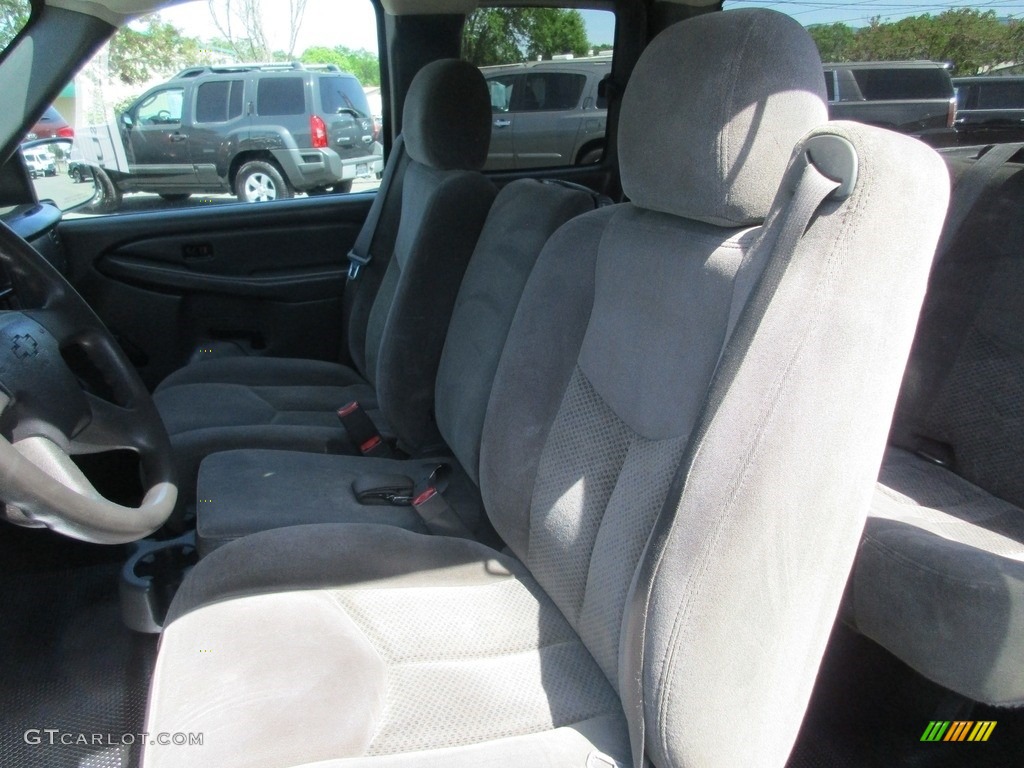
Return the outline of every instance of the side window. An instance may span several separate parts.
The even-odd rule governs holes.
[[[293,3],[291,11],[279,9],[277,3],[182,0],[122,27],[55,97],[29,138],[66,137],[75,139],[68,158],[58,158],[58,180],[80,188],[83,179],[96,178],[103,197],[82,215],[112,214],[246,202],[270,205],[275,200],[374,190],[379,185],[384,165],[378,19],[374,0],[327,2]],[[32,4],[25,0],[0,0],[0,5],[10,6],[8,40],[26,21]],[[240,136],[240,128],[262,143],[259,156]],[[54,178],[39,176],[43,184],[54,184]],[[0,23],[0,49],[6,40]]]
[[[306,112],[304,82],[302,77],[266,77],[259,80],[257,88],[257,96],[256,111],[258,115],[266,117],[271,116],[282,116],[301,115]]]
[[[493,77],[487,79],[487,84],[493,113],[504,113],[510,111],[511,106],[515,92],[515,84],[520,77],[514,75],[509,76]]]
[[[585,75],[553,72],[528,73],[525,77],[520,97],[513,102],[513,111],[536,111],[569,110],[577,107],[583,87],[587,79]]]
[[[232,80],[230,81],[216,81],[200,84],[196,90],[196,100],[195,119],[197,123],[213,123],[224,122],[240,117],[242,109],[243,80]]]
[[[183,88],[168,88],[152,94],[138,105],[135,118],[141,126],[164,126],[180,124],[182,115],[183,95]]]
[[[526,169],[598,163],[603,157],[607,115],[607,98],[601,98],[599,84],[612,70],[616,21],[614,11],[585,7],[585,0],[568,7],[526,7],[518,5],[482,7],[467,15],[462,34],[462,58],[479,67],[486,78],[493,117],[490,148],[485,170]]]

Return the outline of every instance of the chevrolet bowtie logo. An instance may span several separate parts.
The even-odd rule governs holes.
[[[38,342],[29,334],[13,336],[11,348],[16,357],[23,359],[34,356],[38,353]]]

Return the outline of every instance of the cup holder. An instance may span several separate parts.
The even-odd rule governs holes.
[[[198,560],[195,542],[195,532],[191,531],[177,538],[161,541],[142,541],[137,543],[137,549],[124,565],[121,573],[120,592],[122,620],[130,629],[145,633],[160,633],[171,602],[183,579]]]

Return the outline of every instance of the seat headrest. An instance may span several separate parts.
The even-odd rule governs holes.
[[[635,205],[721,226],[744,226],[762,222],[777,192],[795,145],[806,132],[828,120],[822,66],[814,41],[797,22],[780,13],[760,8],[710,13],[672,25],[651,42],[636,65],[623,98],[618,142],[622,188]]]
[[[490,139],[491,106],[486,84],[480,70],[463,60],[444,59],[430,62],[416,74],[411,84],[404,104],[402,129],[407,153],[412,160],[440,170],[479,170],[486,161]]]

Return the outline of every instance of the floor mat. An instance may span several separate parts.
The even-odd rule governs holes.
[[[103,563],[66,570],[0,575],[0,765],[4,768],[127,768],[138,765],[149,677],[155,662],[157,636],[134,634],[121,624],[118,597],[119,563]]]
[[[805,719],[787,768],[999,768],[1021,768],[1024,764],[1024,709],[1001,709],[958,699],[909,668],[880,647],[839,623],[833,633]],[[932,721],[986,721],[995,723],[987,742],[926,742],[921,738]]]

